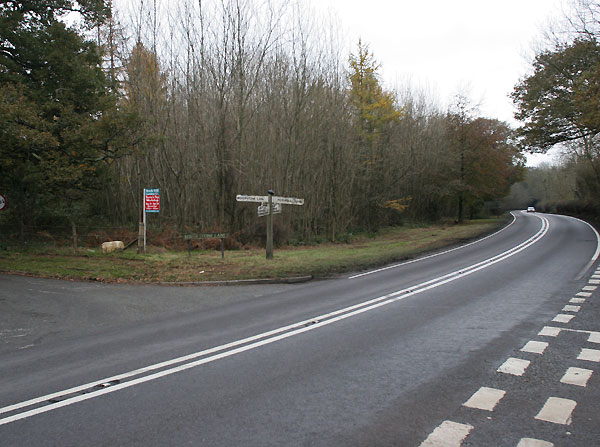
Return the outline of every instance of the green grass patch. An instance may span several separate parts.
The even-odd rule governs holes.
[[[188,282],[259,278],[273,278],[311,275],[317,277],[323,277],[349,271],[355,271],[415,257],[421,254],[474,239],[493,231],[505,223],[506,219],[487,219],[468,222],[460,225],[410,226],[387,228],[374,235],[353,234],[348,243],[324,243],[313,246],[290,246],[274,250],[274,260],[266,260],[264,249],[225,251],[225,259],[221,259],[221,251],[193,251],[189,256],[187,251],[173,252],[151,247],[148,254],[138,254],[132,249],[120,253],[103,254],[99,248],[94,250],[38,245],[22,250],[13,249],[0,251],[0,271],[56,278],[113,282]]]

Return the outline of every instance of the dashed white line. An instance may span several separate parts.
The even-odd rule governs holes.
[[[597,288],[597,286],[585,286],[581,289],[584,291],[595,291]]]
[[[522,376],[529,365],[531,361],[517,358],[509,358],[496,370],[502,373],[509,374],[517,376]]]
[[[600,350],[586,348],[582,348],[581,352],[580,353],[577,358],[578,360],[582,360],[596,362],[600,362]]]
[[[540,440],[531,438],[522,438],[518,444],[517,447],[554,447],[554,444],[550,442]]]
[[[535,419],[550,422],[557,424],[567,425],[571,425],[571,416],[573,411],[577,405],[577,402],[569,399],[554,397],[549,397],[541,410],[535,417]]]
[[[588,282],[589,284],[598,285],[600,284],[600,279],[590,279]]]
[[[579,312],[579,311],[581,308],[581,306],[573,305],[565,305],[562,310],[564,312]]]
[[[468,424],[463,424],[450,421],[445,421],[436,428],[420,446],[421,447],[459,447],[474,427]]]
[[[588,342],[595,343],[600,343],[600,332],[590,332],[590,334],[588,338]]]
[[[562,329],[560,328],[553,327],[549,326],[545,326],[538,334],[538,335],[543,336],[557,337],[560,333]]]
[[[562,314],[558,314],[558,315],[554,317],[552,321],[554,322],[565,323],[569,323],[574,317],[574,315]]]
[[[569,367],[564,375],[559,382],[563,383],[582,387],[586,387],[588,380],[592,377],[593,370],[586,369],[574,367]]]
[[[578,292],[576,295],[576,296],[583,297],[587,298],[592,296],[592,293],[588,292]]]
[[[585,303],[586,299],[584,298],[572,298],[568,301],[571,303],[576,304],[581,304]]]
[[[533,341],[529,341],[522,349],[521,347],[521,351],[539,354],[543,354],[545,350],[548,346],[549,345],[547,342]]]
[[[471,408],[479,409],[488,411],[492,411],[498,403],[504,396],[507,391],[491,388],[485,387],[481,387],[478,391],[471,396],[463,405],[463,406]]]

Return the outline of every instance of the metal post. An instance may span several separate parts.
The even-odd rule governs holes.
[[[267,227],[266,253],[266,259],[273,259],[273,212],[272,205],[273,207],[273,202],[272,198],[274,193],[271,189],[268,192],[268,204]]]
[[[221,251],[222,259],[224,259],[224,238],[222,238],[220,239],[221,243]]]
[[[145,199],[146,193],[146,189],[144,189],[143,192],[143,243],[143,253],[146,253],[146,230],[147,226],[146,215],[146,204]]]

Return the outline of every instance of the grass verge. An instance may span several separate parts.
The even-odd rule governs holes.
[[[0,272],[14,273],[56,278],[113,282],[136,282],[145,283],[168,282],[193,282],[304,276],[324,277],[344,272],[360,270],[412,258],[424,253],[472,240],[494,231],[506,223],[506,219],[473,220],[462,225],[415,227],[408,226],[390,228],[380,231],[376,236],[354,235],[350,243],[327,243],[311,247],[286,247],[274,250],[274,260],[266,261],[264,249],[248,249],[226,252],[223,260],[220,251],[193,251],[190,257],[186,251],[176,251],[168,252],[150,247],[149,253],[137,255],[134,250],[103,255],[100,249],[74,249],[45,246],[30,247],[26,250],[3,250],[0,254]]]

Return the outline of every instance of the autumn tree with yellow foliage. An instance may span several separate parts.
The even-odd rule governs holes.
[[[394,94],[384,91],[379,81],[377,73],[379,67],[368,47],[359,40],[357,54],[352,54],[349,59],[350,70],[350,99],[353,107],[355,136],[358,152],[357,168],[358,173],[354,187],[358,220],[372,230],[378,227],[385,204],[396,198],[389,197],[389,185],[393,183],[393,173],[389,169],[389,158],[392,147],[392,138],[393,126],[402,118],[402,110],[396,107]]]

